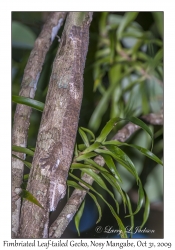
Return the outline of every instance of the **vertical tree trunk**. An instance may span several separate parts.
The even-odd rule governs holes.
[[[53,40],[62,24],[66,16],[66,12],[54,12],[49,15],[47,20],[39,36],[36,41],[32,50],[27,64],[24,73],[23,79],[21,85],[21,90],[19,94],[21,96],[28,97],[33,99],[36,91],[39,78],[46,55],[53,41]],[[19,224],[20,209],[21,203],[21,198],[17,195],[20,190],[20,186],[23,180],[23,168],[24,166],[23,162],[16,158],[12,158],[12,236],[14,239],[17,235]],[[30,107],[24,105],[18,104],[16,110],[14,117],[13,129],[12,134],[12,144],[23,147],[27,147],[27,139],[30,117],[32,110]],[[23,159],[25,159],[25,154],[21,153],[14,152],[14,154]]]
[[[83,93],[83,74],[89,39],[89,27],[92,17],[92,12],[73,12],[68,15],[62,36],[60,46],[55,59],[51,76],[43,114],[38,135],[35,153],[33,160],[29,179],[27,189],[30,192],[36,197],[43,207],[43,209],[28,201],[24,201],[21,213],[20,238],[48,238],[48,232],[49,212],[55,210],[59,200],[63,198],[66,192],[66,182],[68,173],[72,158],[74,147]]]

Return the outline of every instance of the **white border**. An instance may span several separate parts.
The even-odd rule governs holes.
[[[174,229],[175,220],[174,203],[174,180],[175,176],[174,172],[175,166],[174,161],[175,149],[174,142],[175,114],[174,110],[175,104],[175,93],[174,89],[175,81],[175,40],[174,33],[175,18],[174,9],[175,5],[173,0],[163,1],[155,1],[151,0],[143,1],[130,0],[120,1],[96,1],[92,0],[84,1],[72,1],[74,0],[55,1],[51,0],[47,1],[40,1],[32,0],[28,1],[6,0],[1,3],[0,28],[0,77],[1,90],[0,103],[0,136],[1,140],[0,145],[1,164],[0,169],[0,188],[1,192],[0,209],[0,231],[1,245],[3,240],[10,240],[11,236],[9,228],[11,228],[11,222],[10,218],[11,214],[11,159],[10,155],[11,147],[11,64],[11,11],[51,11],[55,10],[62,11],[78,11],[82,10],[105,11],[164,11],[164,45],[164,63],[165,75],[164,79],[165,87],[165,109],[164,113],[165,117],[164,136],[164,146],[165,180],[164,185],[165,189],[164,194],[164,199],[165,203],[164,207],[165,211],[164,218],[164,240],[151,240],[155,242],[167,242],[169,241],[175,244]],[[103,240],[96,240],[97,242]]]

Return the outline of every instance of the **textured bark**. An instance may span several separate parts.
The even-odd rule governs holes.
[[[92,12],[73,12],[68,14],[58,51],[53,64],[53,68],[51,76],[43,114],[38,135],[35,153],[32,164],[27,189],[30,192],[36,197],[43,207],[43,209],[28,201],[24,201],[22,208],[21,215],[20,231],[19,238],[48,238],[48,232],[49,212],[55,210],[59,200],[63,198],[66,192],[66,182],[70,165],[71,164],[78,124],[83,92],[83,74],[89,39],[89,27],[92,17]]]
[[[60,238],[63,233],[70,222],[76,213],[84,199],[88,191],[85,190],[75,189],[72,194],[64,208],[58,217],[49,228],[49,238]],[[113,136],[112,140],[117,140],[121,142],[124,142],[130,138],[136,131],[140,129],[140,127],[130,122],[129,123],[125,125],[122,129],[118,131],[114,137]],[[142,118],[149,122],[151,124],[158,124],[153,118],[157,119],[161,116],[159,115],[153,114],[149,114],[142,117]],[[81,179],[87,183],[91,185],[93,184],[93,178],[87,174],[83,174],[82,178]],[[102,156],[96,156],[94,160],[95,162],[101,166],[105,166],[105,162]],[[78,183],[82,186],[86,189],[88,189],[82,183]],[[163,119],[163,114],[161,117],[162,121]],[[100,173],[97,170],[96,173]],[[161,121],[160,124],[158,125],[161,125]]]
[[[45,58],[46,54],[50,47],[54,39],[66,16],[66,12],[54,12],[49,15],[47,20],[39,36],[35,42],[33,50],[32,50],[27,64],[24,73],[23,79],[21,85],[21,90],[19,94],[21,96],[28,97],[33,99],[36,91],[39,78]],[[23,178],[23,169],[24,167],[23,162],[15,158],[12,158],[12,236],[14,239],[17,235],[19,224],[19,219],[21,202],[21,198],[17,195],[19,192],[19,188],[22,182]],[[28,106],[17,104],[16,111],[14,117],[14,121],[12,135],[12,144],[17,146],[26,147],[27,143],[27,139],[29,124],[30,117],[32,109]],[[25,159],[25,154],[21,153],[14,152],[14,154],[23,159]]]

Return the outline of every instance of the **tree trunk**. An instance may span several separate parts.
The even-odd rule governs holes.
[[[52,43],[54,38],[54,33],[56,37],[56,35],[53,31],[57,27],[57,33],[63,22],[66,16],[66,12],[54,12],[49,15],[45,24],[38,38],[36,39],[33,50],[32,50],[27,64],[24,73],[23,79],[21,85],[21,90],[19,95],[30,98],[34,98],[39,78],[46,55]],[[12,238],[16,237],[18,232],[21,201],[21,198],[17,195],[20,191],[20,186],[23,181],[23,173],[24,165],[22,161],[18,159],[13,157],[12,160]],[[12,134],[12,144],[17,146],[26,147],[27,143],[28,132],[30,121],[30,116],[33,109],[25,105],[17,104],[16,111],[14,117],[13,129]],[[12,152],[21,159],[25,159],[26,155],[22,153]]]
[[[71,163],[78,124],[83,92],[83,74],[88,47],[89,35],[89,27],[92,17],[92,12],[71,12],[68,15],[57,54],[54,62],[44,109],[40,126],[35,153],[33,160],[27,187],[27,190],[35,196],[43,207],[43,209],[30,202],[25,200],[22,206],[19,237],[22,238],[47,238],[48,234],[49,212],[55,210],[59,200],[63,198],[66,192],[66,182],[69,169]]]

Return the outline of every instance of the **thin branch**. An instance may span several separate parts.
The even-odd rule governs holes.
[[[37,87],[37,85],[40,75],[45,58],[46,54],[48,51],[60,27],[61,27],[66,16],[66,12],[54,12],[49,15],[45,24],[40,34],[36,40],[34,46],[33,50],[32,50],[27,64],[25,69],[24,74],[21,85],[21,89],[19,95],[25,97],[34,98]],[[12,158],[12,238],[16,238],[19,226],[19,217],[20,213],[21,199],[18,195],[20,186],[23,180],[23,172],[24,166],[23,162],[15,158]],[[32,111],[30,107],[23,105],[17,104],[16,111],[14,117],[14,121],[12,135],[12,144],[17,146],[26,147],[27,143],[27,137],[28,133],[30,116]],[[23,159],[25,159],[25,154],[19,153],[14,152],[14,154]]]
[[[85,190],[75,189],[72,194],[64,208],[56,220],[54,221],[49,230],[49,238],[60,238],[63,233],[70,222],[76,213],[84,199],[88,191]],[[138,130],[140,129],[140,127],[130,122],[129,123],[125,125],[122,129],[118,131],[114,137],[113,136],[112,140],[117,140],[123,142],[124,142],[129,139],[132,135],[134,133]],[[91,185],[93,184],[93,179],[90,175],[85,174],[82,176],[82,180]],[[95,157],[94,161],[101,166],[105,166],[105,162],[102,156],[98,156],[96,157]],[[143,120],[144,119],[151,123],[151,122],[155,122],[155,120],[149,118],[154,114],[149,114],[143,117]],[[156,117],[156,114],[153,116]],[[82,185],[81,182],[80,185]]]

